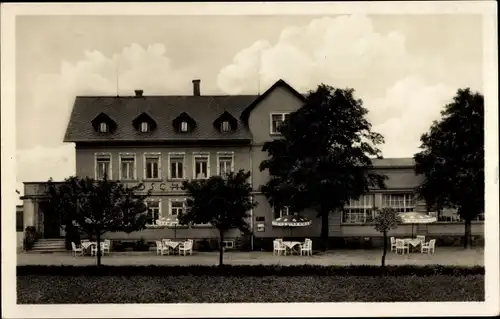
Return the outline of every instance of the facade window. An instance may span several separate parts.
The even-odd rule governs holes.
[[[120,154],[120,180],[133,180],[137,179],[136,176],[136,167],[135,154]]]
[[[371,194],[367,195],[363,195],[357,200],[351,199],[348,204],[344,207],[342,217],[342,223],[364,223],[373,221],[374,215],[375,214],[374,207],[374,196]]]
[[[147,122],[141,122],[140,129],[141,132],[146,133],[144,132],[149,132],[150,128],[149,130],[149,123]]]
[[[222,152],[218,153],[218,175],[225,175],[229,173],[234,171],[234,154],[232,153],[231,153]]]
[[[230,125],[231,124],[227,121],[225,121],[221,123],[221,132],[229,132],[231,128]]]
[[[107,133],[108,131],[108,124],[105,122],[101,122],[99,125],[99,132],[103,133]]]
[[[284,216],[289,215],[289,207],[287,206],[285,206],[281,208],[281,209],[277,207],[274,207],[274,219],[280,218]]]
[[[170,203],[170,215],[175,216],[177,216],[182,215],[185,209],[185,201],[183,200],[171,200]]]
[[[111,169],[111,154],[96,154],[95,157],[95,179],[100,180],[104,179],[104,176],[107,176],[108,179],[111,179],[112,174]]]
[[[161,167],[160,154],[158,153],[147,153],[146,155],[145,153],[144,168],[144,178],[147,179],[159,179],[160,177],[160,171]]]
[[[161,216],[161,202],[158,198],[158,200],[148,200],[145,202],[148,209],[148,213],[146,221],[146,225],[155,225],[157,220],[162,217]]]
[[[184,159],[185,157],[183,153],[170,153],[169,156],[169,179],[183,179],[185,178],[184,169]]]
[[[182,123],[181,121],[180,127],[180,131],[183,132],[187,132],[188,130],[188,123],[184,121]]]
[[[208,178],[210,173],[209,154],[195,154],[193,158],[194,162],[193,169],[194,170],[193,174],[195,179],[204,179]]]
[[[289,119],[289,113],[273,113],[271,114],[270,133],[273,134],[280,134],[279,129],[284,122]]]
[[[382,203],[383,207],[390,207],[401,213],[406,212],[413,212],[415,207],[414,200],[414,195],[411,193],[406,193],[404,194],[383,194],[382,199]]]

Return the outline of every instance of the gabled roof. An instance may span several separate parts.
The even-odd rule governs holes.
[[[257,95],[217,96],[205,96],[143,96],[139,98],[132,96],[123,97],[109,96],[80,96],[76,98],[64,138],[64,142],[135,142],[142,141],[151,142],[186,141],[211,140],[235,140],[250,141],[252,137],[250,132],[240,118],[242,111],[256,99]],[[116,132],[104,136],[96,132],[90,123],[98,114],[105,113],[117,123]],[[238,120],[238,128],[229,134],[224,134],[215,128],[213,123],[225,110]],[[136,130],[131,122],[144,111],[158,123],[157,129],[149,134],[144,134]],[[196,129],[190,134],[177,133],[172,124],[174,119],[178,117],[184,111],[197,122]]]
[[[190,132],[195,130],[196,128],[196,120],[191,117],[190,115],[185,112],[183,112],[177,116],[172,122],[172,124],[174,127],[174,129],[178,129],[179,126],[181,122],[187,122],[190,127],[189,126],[189,130]]]
[[[278,87],[282,87],[286,89],[299,99],[303,101],[305,101],[305,96],[297,91],[287,83],[284,80],[280,79],[261,95],[257,98],[250,104],[243,111],[241,115],[242,119],[245,121],[248,119],[249,115],[254,108],[273,91]]]

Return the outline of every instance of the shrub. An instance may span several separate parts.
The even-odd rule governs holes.
[[[38,235],[34,226],[27,226],[24,233],[23,244],[24,249],[27,250],[31,250],[33,247],[39,236]]]
[[[125,247],[126,248],[122,242],[120,241],[113,241],[111,246],[113,251],[120,252],[121,252],[125,251]]]
[[[362,265],[358,266],[328,266],[306,265],[292,266],[270,265],[227,265],[222,267],[214,266],[103,266],[99,268],[92,266],[51,266],[28,265],[17,267],[17,275],[46,275],[69,276],[134,276],[138,275],[157,276],[163,276],[167,274],[174,276],[190,275],[195,276],[233,276],[237,277],[256,276],[376,276],[417,276],[422,277],[440,275],[456,276],[479,275],[484,275],[484,266],[466,267],[444,266],[439,265],[417,266],[410,265],[400,266],[386,266],[384,270],[377,266]]]
[[[137,241],[134,248],[134,251],[149,251],[150,248],[148,243],[146,242],[145,242],[144,238],[141,237],[140,240]]]

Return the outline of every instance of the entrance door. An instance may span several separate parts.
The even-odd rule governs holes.
[[[61,237],[60,232],[60,225],[61,227],[60,216],[59,217],[58,214],[51,210],[47,208],[44,209],[44,205],[42,204],[40,205],[41,211],[43,215],[43,226],[44,224],[43,237],[46,238],[59,238]]]

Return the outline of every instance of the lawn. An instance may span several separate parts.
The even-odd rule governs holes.
[[[195,303],[218,302],[223,303],[242,302],[368,302],[399,301],[403,302],[418,301],[484,301],[484,275],[473,275],[461,276],[439,275],[422,277],[418,276],[389,276],[385,277],[369,276],[294,276],[287,277],[269,276],[264,277],[250,276],[243,277],[229,276],[137,276],[130,277],[122,276],[61,276],[19,275],[17,279],[17,298],[19,304],[110,303]]]

